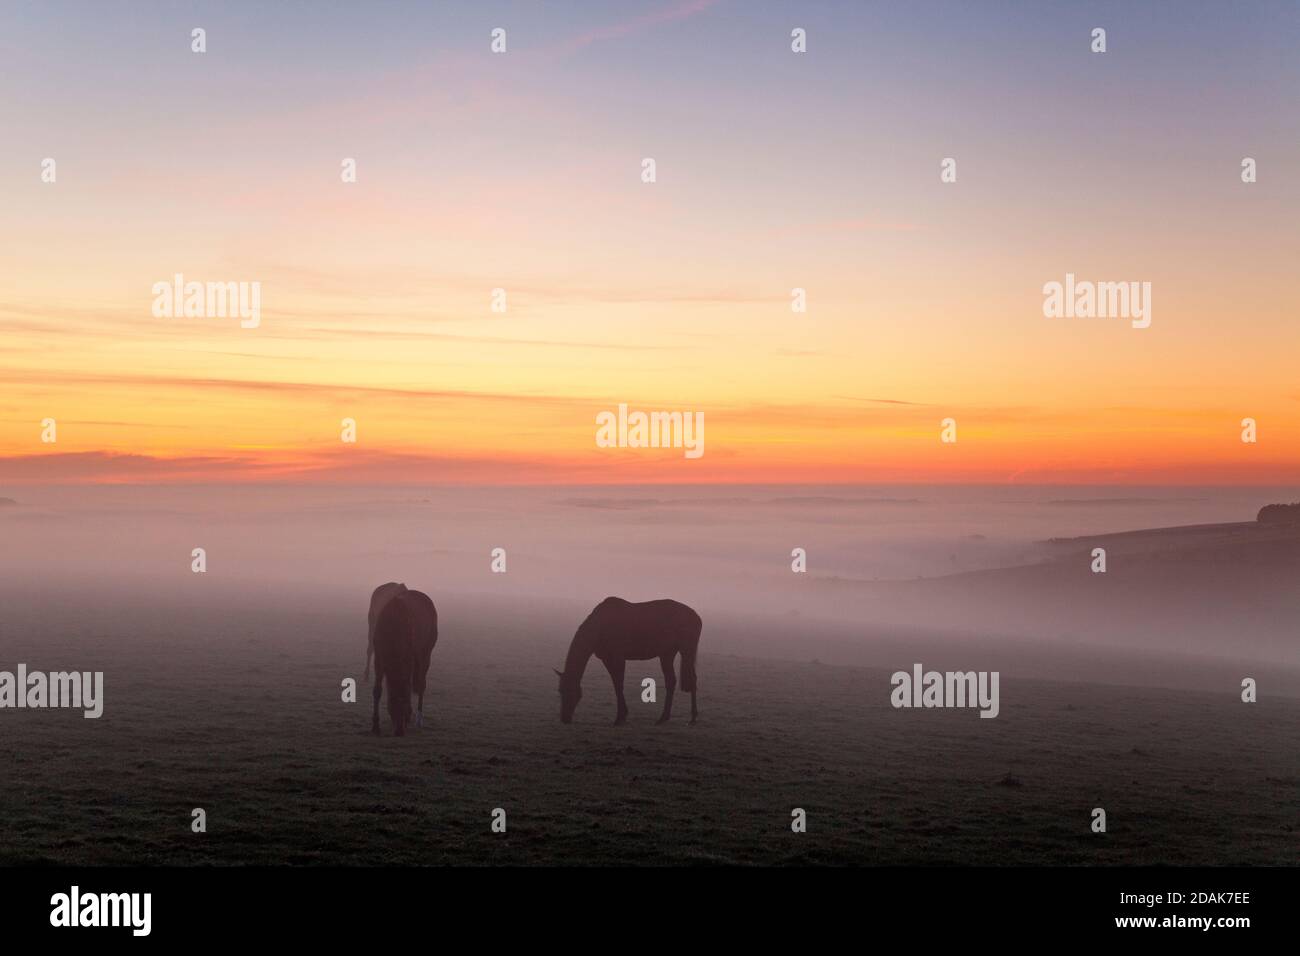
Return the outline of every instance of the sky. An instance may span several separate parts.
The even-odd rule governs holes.
[[[1300,8],[1293,3],[753,3],[736,0],[645,0],[641,2],[400,3],[6,3],[0,18],[0,484],[273,481],[433,483],[860,482],[1282,485],[1300,481],[1300,336],[1295,279],[1300,240]],[[1070,273],[1087,280],[1151,282],[1151,323],[1043,316],[1043,286]],[[619,407],[704,414],[705,453],[597,446],[595,416]],[[187,280],[260,283],[261,315],[255,329],[230,316],[157,317],[153,287],[180,272]],[[1242,157],[1257,160],[1258,182],[1241,182]],[[1091,52],[1093,28],[1107,30],[1107,52]],[[792,29],[806,30],[807,53],[791,51]],[[206,30],[206,53],[191,52],[193,28]],[[956,159],[957,181],[940,182],[945,157]],[[1240,440],[1245,417],[1257,421],[1257,442]],[[491,52],[493,29],[506,30],[506,53]],[[794,288],[806,290],[807,312],[791,311]],[[356,183],[341,181],[344,159],[356,159]],[[356,442],[341,441],[343,418],[356,421]],[[42,182],[43,159],[56,160],[56,181]],[[493,289],[505,289],[506,312],[492,311]],[[956,442],[940,441],[946,418],[956,421]],[[655,182],[641,180],[645,157],[656,162]]]

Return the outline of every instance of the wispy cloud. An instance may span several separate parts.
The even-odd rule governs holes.
[[[271,453],[238,453],[202,456],[171,456],[101,451],[0,456],[0,480],[14,484],[81,483],[202,483],[216,481],[284,481],[323,480],[347,482],[403,483],[412,481],[494,483],[548,482],[599,477],[601,464],[554,460],[505,452],[493,455],[443,455],[360,448],[342,450],[305,448],[281,450]]]
[[[843,400],[867,403],[925,407],[931,407],[922,403],[893,399],[871,398],[864,398],[853,396],[848,396],[836,395],[832,398]]]
[[[427,389],[359,384],[340,382],[334,383],[201,377],[157,376],[130,374],[67,372],[34,372],[12,371],[6,374],[7,380],[82,387],[116,386],[125,388],[221,390],[266,393],[317,395],[369,395],[424,399],[447,399],[534,404],[545,403],[580,405],[584,407],[591,404],[590,399],[522,392],[518,393],[480,392],[465,390]]]
[[[642,343],[610,343],[461,335],[410,330],[380,329],[354,327],[304,326],[301,330],[309,334],[327,337],[352,338],[364,338],[369,337],[415,341],[422,340],[431,340],[493,345],[626,351],[679,351],[681,346],[654,345]]]
[[[569,55],[599,42],[624,38],[636,35],[663,25],[691,18],[717,5],[720,0],[688,0],[658,8],[641,16],[615,23],[593,28],[566,41],[549,51],[561,55]]]

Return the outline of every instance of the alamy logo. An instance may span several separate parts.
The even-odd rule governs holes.
[[[894,708],[926,707],[980,707],[980,718],[996,718],[999,713],[999,671],[940,672],[934,671],[923,672],[921,663],[915,663],[911,673],[900,671],[894,673],[890,679],[894,689],[891,693],[891,703]]]
[[[617,447],[638,448],[683,448],[686,459],[698,459],[704,454],[704,412],[629,412],[626,403],[618,405],[618,412],[602,411],[596,415],[596,446],[603,448]]]
[[[260,324],[260,281],[205,282],[185,281],[183,274],[177,272],[171,282],[159,281],[152,285],[153,296],[152,313],[155,318],[222,318],[238,317],[242,328],[257,328]]]
[[[50,925],[56,927],[131,927],[135,937],[148,936],[151,931],[151,893],[81,893],[77,885],[73,885],[68,893],[56,893],[51,898]]]
[[[25,663],[18,663],[16,673],[0,670],[0,709],[9,708],[23,709],[62,708],[83,709],[85,719],[97,719],[103,714],[103,672],[28,672]]]
[[[1049,318],[1129,318],[1133,328],[1145,329],[1151,325],[1151,282],[1106,282],[1076,281],[1074,273],[1067,273],[1064,283],[1053,281],[1046,283],[1042,289],[1044,297],[1043,314]]]

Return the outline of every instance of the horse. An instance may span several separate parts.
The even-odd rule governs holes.
[[[628,711],[623,688],[626,661],[659,658],[663,669],[666,693],[663,711],[657,723],[662,724],[670,719],[676,680],[673,660],[680,652],[682,688],[691,694],[691,725],[698,719],[696,657],[702,622],[698,614],[687,605],[668,599],[636,603],[609,596],[595,607],[579,627],[570,645],[563,672],[558,670],[562,723],[569,724],[581,695],[581,678],[592,655],[599,658],[607,669],[613,682],[617,700],[615,726],[625,723]]]
[[[376,624],[381,611],[391,598],[407,590],[404,583],[389,582],[376,588],[372,594],[368,615],[368,628],[367,651],[365,670],[365,679],[370,680],[371,661],[374,651],[374,639]]]
[[[390,695],[388,707],[396,736],[403,736],[412,716],[411,703],[412,690],[418,695],[418,708],[415,712],[416,726],[423,727],[423,699],[432,652],[437,640],[437,615],[433,602],[422,592],[405,589],[390,598],[378,613],[374,633],[375,681],[373,691],[372,732],[379,734],[379,703],[386,678]]]

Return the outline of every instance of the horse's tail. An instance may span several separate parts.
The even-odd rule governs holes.
[[[682,689],[686,692],[694,693],[697,689],[696,659],[700,629],[701,625],[697,621],[694,631],[693,639],[688,641],[682,651],[681,674]]]

